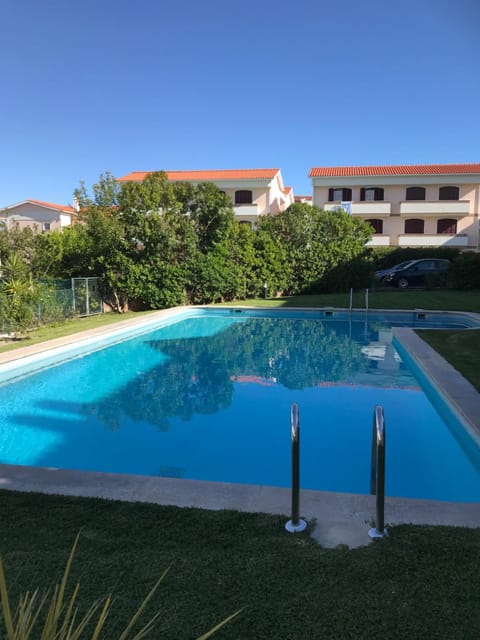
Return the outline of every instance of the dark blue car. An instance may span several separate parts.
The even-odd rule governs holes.
[[[425,286],[427,283],[427,278],[438,284],[446,284],[446,274],[450,264],[449,260],[441,259],[422,259],[412,261],[403,268],[393,271],[382,279],[385,285],[392,285],[401,289],[405,289],[412,286]]]

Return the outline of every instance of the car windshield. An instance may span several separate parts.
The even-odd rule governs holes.
[[[391,268],[392,271],[395,271],[406,268],[414,262],[416,261],[412,260],[409,260],[398,264],[392,267]]]

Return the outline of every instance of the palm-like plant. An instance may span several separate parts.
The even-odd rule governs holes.
[[[79,538],[78,534],[68,558],[61,582],[55,586],[51,593],[42,593],[37,589],[22,595],[15,612],[12,613],[3,566],[0,557],[0,598],[6,635],[5,640],[30,640],[34,637],[38,637],[38,627],[41,626],[40,640],[99,640],[111,606],[111,596],[99,599],[91,605],[83,617],[79,617],[76,604],[80,586],[77,582],[70,597],[66,597],[67,585],[72,563]],[[144,610],[169,571],[166,569],[141,604],[117,640],[140,640],[148,635],[153,629],[161,612],[157,612],[139,631],[132,635],[133,629]],[[207,640],[220,628],[241,612],[238,611],[228,617],[197,640]]]
[[[0,294],[2,298],[1,308],[2,308],[3,321],[11,325],[14,330],[23,329],[29,326],[32,319],[32,305],[35,295],[35,288],[27,265],[18,253],[11,253],[5,261],[2,266],[4,276],[0,286]]]

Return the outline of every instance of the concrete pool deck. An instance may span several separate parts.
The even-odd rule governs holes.
[[[230,509],[248,512],[260,512],[285,515],[286,522],[289,518],[291,494],[289,489],[274,487],[211,482],[166,478],[9,465],[0,465],[0,488],[21,491],[35,491],[52,494],[112,499],[218,510]],[[340,544],[356,547],[368,544],[370,540],[367,534],[375,514],[375,496],[301,490],[301,516],[313,522],[312,535],[323,547],[334,547]],[[462,417],[466,429],[480,442],[480,394],[448,363],[410,329],[394,328],[396,338]],[[385,518],[387,526],[401,523],[480,527],[480,503],[458,503],[386,497]],[[110,333],[119,328],[116,324],[0,354],[0,363],[15,362],[75,342]],[[158,318],[169,316],[176,310],[166,310],[124,322],[122,326],[142,327]]]

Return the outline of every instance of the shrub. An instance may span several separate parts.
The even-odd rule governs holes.
[[[347,291],[351,288],[356,289],[368,288],[372,284],[374,271],[374,264],[369,257],[363,256],[340,264],[329,270],[318,282],[312,290],[314,292],[331,293]]]
[[[448,284],[450,288],[463,290],[480,289],[480,254],[469,252],[461,255],[454,260],[449,270],[449,275]]]
[[[455,248],[437,247],[430,248],[426,247],[417,247],[394,248],[379,247],[370,250],[373,260],[376,265],[376,270],[386,269],[407,260],[414,260],[428,258],[447,259],[453,262],[460,254],[460,249]]]

